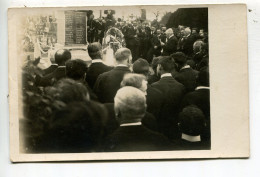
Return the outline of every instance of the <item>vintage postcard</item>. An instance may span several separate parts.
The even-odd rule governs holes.
[[[245,4],[224,5],[150,5],[122,6],[106,6],[38,8],[12,8],[8,9],[9,67],[10,148],[10,158],[12,162],[49,161],[129,160],[155,159],[230,158],[248,158],[250,153],[249,147],[249,115],[247,41],[247,8]]]

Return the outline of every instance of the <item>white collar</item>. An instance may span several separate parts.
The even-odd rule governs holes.
[[[201,140],[200,134],[199,136],[192,136],[182,133],[182,137],[181,138],[190,142],[200,142]]]
[[[138,122],[134,123],[129,123],[121,124],[120,127],[127,126],[131,126],[142,125],[141,122]]]
[[[190,66],[190,65],[187,65],[183,66],[180,70],[186,69],[191,67]]]
[[[66,68],[66,66],[58,66],[58,68]]]
[[[95,59],[91,61],[93,62],[91,63],[103,63],[102,59]]]
[[[129,67],[127,65],[123,64],[119,64],[115,67],[121,66],[119,67]]]
[[[171,73],[165,73],[161,75],[161,78],[166,77],[170,77],[168,76],[172,77]]]
[[[211,89],[209,87],[203,86],[198,86],[198,88],[197,86],[195,90],[204,89]]]

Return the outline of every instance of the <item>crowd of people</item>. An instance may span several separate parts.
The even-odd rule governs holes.
[[[167,29],[166,26],[158,24],[152,25],[149,23],[136,20],[131,22],[129,21],[125,21],[120,18],[116,20],[112,15],[108,15],[108,17],[95,19],[93,14],[91,14],[88,19],[88,43],[96,42],[100,42],[102,44],[106,32],[111,28],[116,28],[122,31],[127,48],[131,50],[133,62],[139,58],[143,58],[147,59],[150,64],[154,56],[161,56],[159,55],[168,56],[177,51],[181,51],[191,58],[193,53],[193,45],[195,41],[200,40],[208,44],[208,35],[205,29],[200,29],[195,27],[191,28],[186,26],[180,25],[176,28],[171,28]]]
[[[180,27],[179,31],[172,28],[167,29],[163,27],[159,29],[143,26],[135,28],[135,24],[127,24],[127,26],[117,27],[123,31],[127,46],[119,49],[115,52],[116,67],[108,66],[102,62],[103,54],[101,42],[91,42],[88,46],[88,53],[92,60],[90,67],[81,59],[71,59],[70,50],[60,49],[56,52],[51,66],[45,70],[41,70],[34,65],[38,69],[34,74],[32,83],[29,76],[24,77],[24,112],[25,117],[22,123],[28,151],[33,152],[110,152],[133,151],[192,150],[210,149],[210,104],[208,43],[203,31],[199,34],[196,30],[192,30],[188,27]]]

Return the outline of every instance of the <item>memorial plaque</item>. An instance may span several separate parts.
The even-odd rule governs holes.
[[[84,12],[69,11],[65,11],[65,45],[82,44],[86,44],[86,13]]]

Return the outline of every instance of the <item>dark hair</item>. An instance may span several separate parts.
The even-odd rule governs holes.
[[[106,109],[101,105],[97,103],[93,102],[72,102],[67,105],[67,107],[56,112],[53,119],[50,124],[43,137],[42,145],[42,149],[48,152],[91,152],[95,150],[102,136],[103,132],[104,125],[103,120],[107,114],[106,113]]]
[[[88,53],[92,60],[93,59],[101,59],[101,53],[102,47],[100,43],[99,42],[95,42],[88,45]]]
[[[89,93],[86,87],[81,83],[71,79],[70,79],[67,78],[59,80],[53,87],[46,88],[46,93],[53,98],[61,101],[65,103],[68,103],[76,101],[85,101],[88,99],[88,95]]]
[[[66,65],[65,64],[65,62],[70,59],[71,59],[71,52],[69,50],[65,49],[61,49],[57,51],[56,51],[55,55],[54,59],[55,57],[55,62],[60,66]]]
[[[208,87],[210,83],[209,82],[209,71],[208,67],[205,67],[201,69],[198,74],[197,81],[197,85],[200,86],[206,86]]]
[[[179,115],[179,123],[181,133],[184,133],[191,136],[196,136],[200,135],[203,131],[205,127],[205,117],[202,111],[197,107],[193,105],[191,105],[186,107],[185,107]]]
[[[83,76],[85,75],[87,70],[87,66],[86,62],[80,59],[76,59],[74,60],[70,60],[65,63],[66,67],[66,75],[67,77],[72,79],[75,80],[79,80],[85,77]]]
[[[183,66],[185,63],[186,65],[187,59],[184,53],[180,52],[177,52],[171,55],[174,60],[175,63],[181,66]]]
[[[163,58],[162,56],[157,56],[159,57],[154,57],[152,61],[152,64],[151,65],[153,70],[156,72],[156,69],[158,65],[159,60]]]
[[[148,64],[147,60],[140,58],[133,63],[133,72],[138,74],[142,74],[146,76],[147,74],[148,76],[149,70],[149,62]]]
[[[165,72],[170,72],[168,73],[172,72],[173,68],[174,70],[174,63],[171,57],[167,56],[163,56],[159,59],[158,64],[160,64]]]

